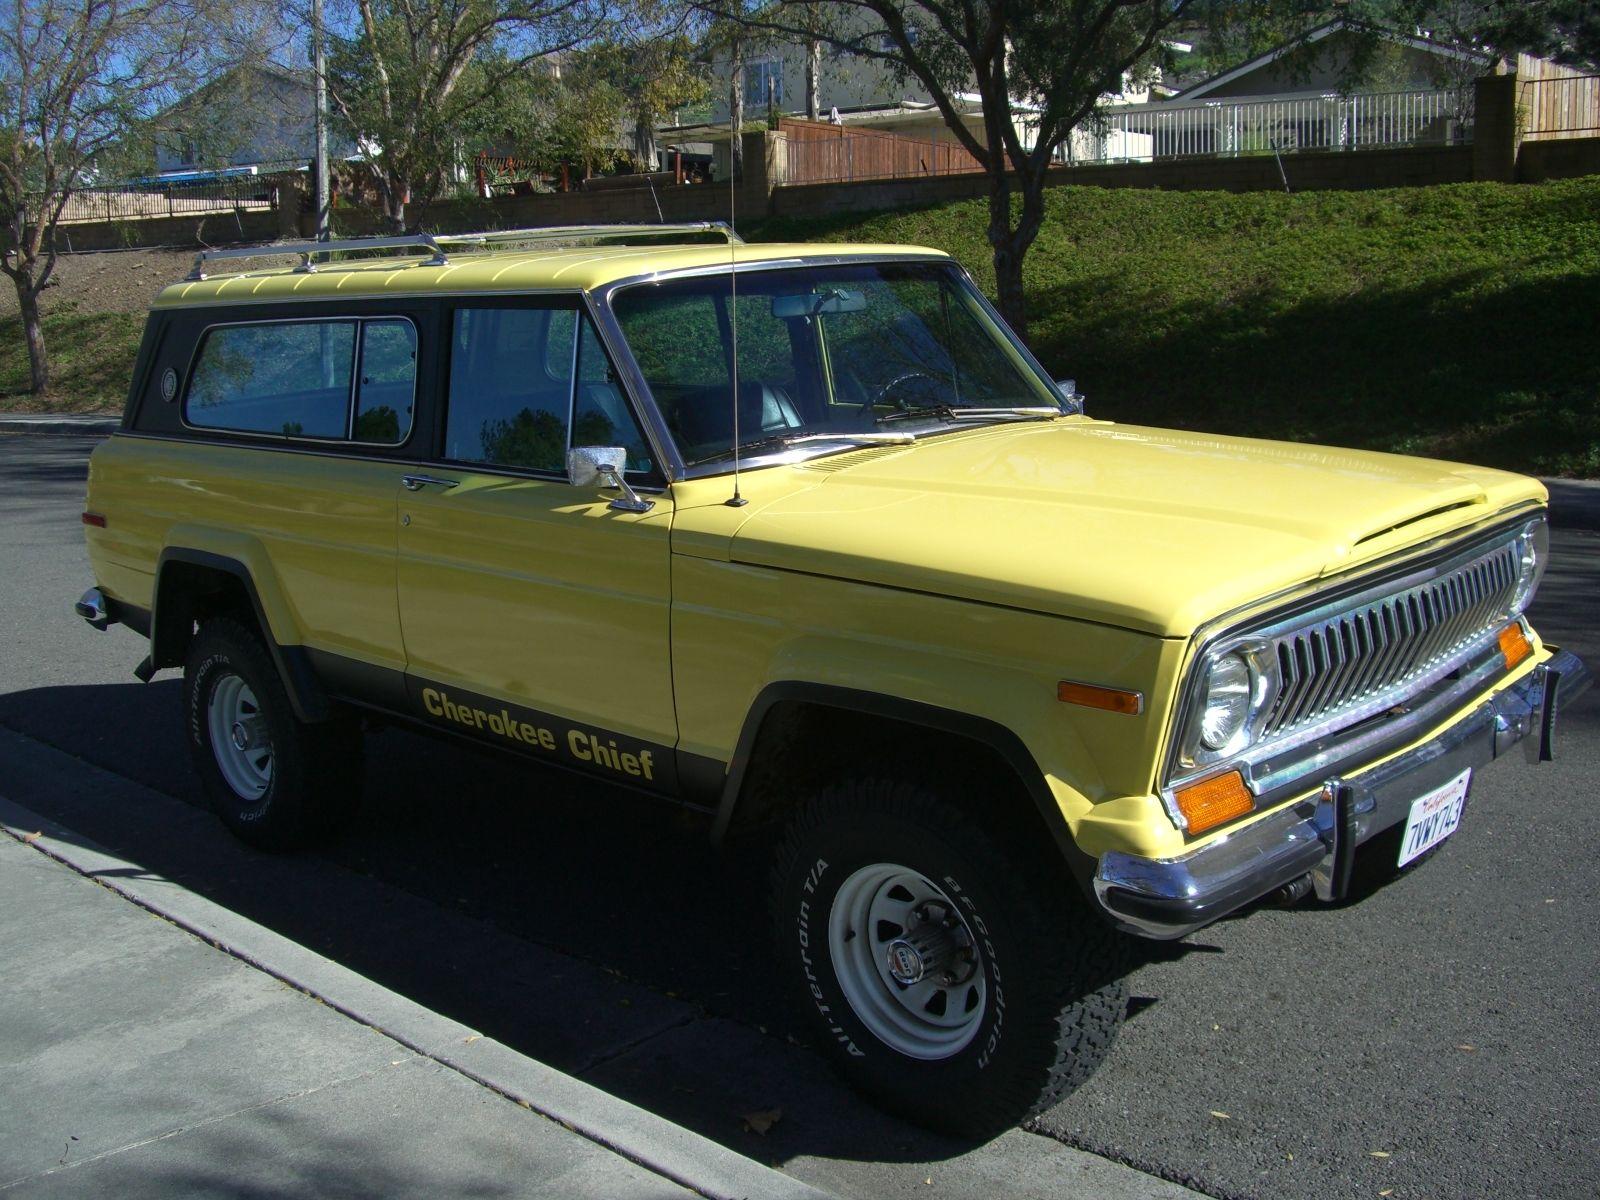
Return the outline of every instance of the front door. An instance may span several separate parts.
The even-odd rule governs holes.
[[[628,451],[629,482],[642,487],[661,479],[592,327],[573,301],[524,297],[514,302],[465,301],[451,314],[442,452],[435,462],[410,472],[401,492],[398,540],[398,590],[409,699],[416,715],[457,733],[581,767],[648,790],[676,791],[673,751],[676,735],[669,660],[669,537],[672,518],[671,495],[656,490],[650,512],[638,514],[609,507],[616,493],[566,483],[565,458],[569,445],[620,445]]]

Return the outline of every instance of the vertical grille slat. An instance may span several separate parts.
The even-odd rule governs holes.
[[[1279,691],[1261,728],[1266,738],[1321,720],[1367,699],[1394,691],[1398,697],[1407,681],[1454,659],[1463,649],[1482,640],[1509,606],[1518,578],[1512,545],[1507,543],[1439,577],[1273,636],[1270,651],[1281,673]]]

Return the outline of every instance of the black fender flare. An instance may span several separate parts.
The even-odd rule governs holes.
[[[188,644],[192,614],[188,608],[162,604],[167,567],[178,563],[228,575],[239,583],[250,602],[263,641],[285,687],[297,719],[309,723],[327,720],[333,709],[304,646],[278,644],[272,633],[254,580],[245,564],[236,559],[197,549],[170,546],[163,549],[157,562],[150,617],[151,664],[156,668],[182,666]]]
[[[780,703],[801,702],[844,711],[882,717],[967,739],[994,751],[1017,775],[1054,843],[1080,886],[1090,886],[1098,862],[1079,848],[1038,764],[1022,740],[1010,729],[992,719],[890,695],[832,685],[800,681],[780,681],[765,686],[750,707],[726,773],[712,831],[713,842],[721,845],[733,820],[757,741],[769,712]]]

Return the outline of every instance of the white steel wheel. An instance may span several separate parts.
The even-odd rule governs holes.
[[[921,874],[898,864],[878,863],[856,869],[840,886],[829,915],[828,944],[835,975],[856,1017],[886,1046],[924,1062],[949,1058],[967,1047],[979,1029],[987,1003],[987,980],[982,956],[959,910],[943,890]]]
[[[228,673],[219,678],[213,686],[207,707],[208,728],[213,755],[224,780],[235,793],[247,801],[259,800],[271,785],[273,765],[273,748],[265,716],[248,684],[237,674]]]

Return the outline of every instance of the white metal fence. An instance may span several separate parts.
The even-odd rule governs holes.
[[[1468,89],[1290,97],[1193,103],[1159,102],[1105,108],[1062,147],[1062,160],[1081,163],[1141,161],[1184,156],[1234,156],[1262,153],[1470,143],[1473,116],[1473,91]]]

